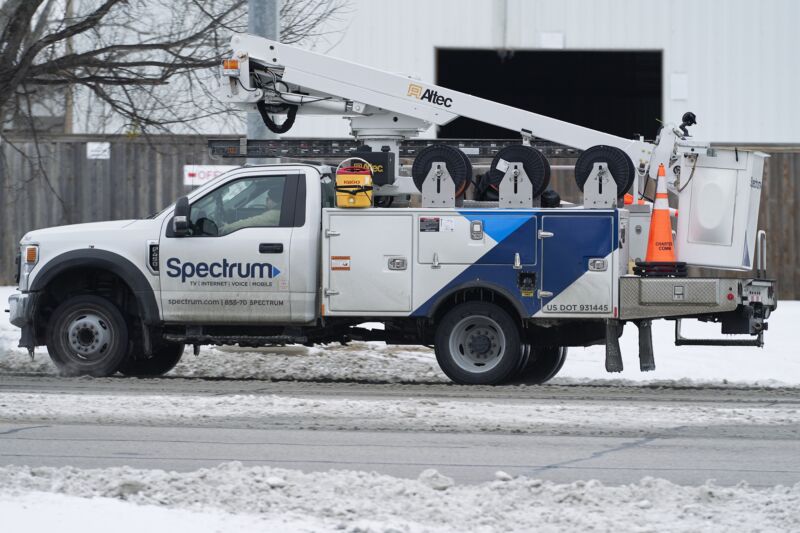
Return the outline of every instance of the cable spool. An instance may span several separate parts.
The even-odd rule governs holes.
[[[578,187],[582,192],[595,163],[606,163],[616,183],[618,197],[623,197],[630,189],[635,179],[635,169],[632,160],[623,150],[615,147],[603,145],[598,145],[585,150],[578,159],[575,166],[575,177]]]
[[[455,186],[456,198],[463,196],[472,178],[472,168],[469,158],[459,149],[443,144],[434,144],[420,150],[413,163],[411,171],[413,180],[417,188],[421,192],[425,180],[431,167],[434,162],[444,162]]]
[[[472,167],[471,162],[468,155],[462,150],[458,149],[458,151],[464,161],[464,162],[468,169],[467,178],[467,183],[463,193],[460,194],[465,194],[467,188],[469,188],[470,184],[474,185],[474,177],[472,171]],[[457,197],[459,196],[457,193]]]
[[[490,169],[484,178],[489,180],[489,186],[493,191],[497,192],[506,172],[498,170],[497,167],[501,160],[521,163],[533,187],[533,198],[539,197],[549,184],[550,178],[550,165],[544,155],[539,151],[529,146],[523,145],[510,145],[499,150],[492,161]]]

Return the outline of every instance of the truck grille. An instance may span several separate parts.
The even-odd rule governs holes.
[[[15,262],[15,283],[18,283],[20,279],[21,273],[21,252],[16,253]]]

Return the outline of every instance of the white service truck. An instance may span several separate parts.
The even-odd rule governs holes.
[[[337,206],[336,176],[330,167],[297,163],[243,167],[216,178],[148,219],[83,224],[31,231],[22,238],[17,256],[19,292],[10,297],[10,321],[22,329],[20,345],[30,350],[45,344],[56,366],[65,374],[154,376],[167,372],[177,363],[186,345],[237,344],[243,346],[306,345],[368,340],[432,346],[442,370],[457,383],[494,384],[516,379],[541,384],[554,376],[564,363],[567,347],[605,343],[607,371],[622,370],[618,339],[626,322],[639,326],[641,370],[654,369],[650,322],[661,317],[675,320],[677,344],[762,344],[767,317],[776,306],[775,285],[763,268],[764,236],[756,227],[764,154],[695,143],[686,133],[694,118],[688,113],[680,127],[664,126],[655,142],[624,139],[407,78],[248,35],[234,35],[232,55],[221,68],[220,97],[249,109],[258,109],[271,129],[286,132],[298,114],[336,114],[349,118],[354,137],[375,152],[358,152],[358,157],[380,156],[387,167],[373,189],[375,206],[361,209]],[[524,143],[499,149],[485,178],[498,194],[494,202],[466,201],[463,194],[474,178],[468,157],[456,148],[436,143],[418,152],[410,176],[400,176],[398,150],[403,141],[462,115],[518,131]],[[652,204],[638,202],[661,164],[668,170],[669,187],[677,196],[680,215],[675,234],[678,261],[668,265],[643,263]],[[547,192],[549,162],[527,144],[533,135],[582,150],[575,176],[584,193],[583,205],[563,204]],[[687,339],[680,335],[681,318],[721,322],[722,332],[749,335],[747,339]],[[752,279],[688,276],[686,264],[729,270],[758,270]],[[620,197],[631,189],[637,201],[625,206]],[[383,330],[358,327],[365,322],[383,322]],[[399,200],[411,195],[420,199],[418,208]],[[242,156],[247,142],[229,153]]]

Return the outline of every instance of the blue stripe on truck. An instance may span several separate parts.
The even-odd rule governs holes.
[[[498,242],[494,247],[453,279],[412,312],[410,316],[427,316],[432,308],[441,298],[459,287],[479,284],[502,288],[519,302],[530,317],[540,310],[541,302],[536,296],[522,296],[517,281],[519,272],[513,268],[514,254],[519,252],[523,272],[537,272],[536,290],[541,288],[542,268],[541,254],[542,244],[537,235],[537,229],[542,227],[542,215],[547,216],[549,220],[565,217],[597,217],[601,219],[597,225],[578,224],[572,229],[567,220],[557,221],[559,236],[558,243],[548,244],[548,257],[544,258],[547,278],[547,290],[553,292],[555,297],[584,274],[588,269],[588,262],[574,259],[577,251],[581,257],[603,257],[618,247],[616,212],[593,210],[589,211],[537,212],[471,210],[458,212],[470,220],[482,220],[485,232]]]

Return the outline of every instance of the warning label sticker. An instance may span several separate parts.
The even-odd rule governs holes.
[[[351,256],[330,256],[331,264],[330,269],[336,271],[349,271],[351,268]]]
[[[419,217],[420,232],[440,232],[440,217]]]

